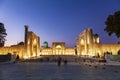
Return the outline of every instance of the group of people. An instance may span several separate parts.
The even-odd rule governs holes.
[[[60,56],[57,61],[58,66],[61,66],[62,58]],[[67,64],[67,60],[63,60],[65,66]]]

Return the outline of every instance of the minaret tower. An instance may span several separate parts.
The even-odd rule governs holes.
[[[27,47],[28,39],[27,41],[28,37],[28,25],[25,25],[24,28],[25,28],[25,32],[24,41],[25,51],[25,55],[27,55]]]

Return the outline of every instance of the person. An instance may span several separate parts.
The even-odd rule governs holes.
[[[67,60],[64,60],[64,65],[68,64],[67,63]]]
[[[61,64],[61,60],[62,60],[60,56],[58,59],[58,66],[62,65]]]

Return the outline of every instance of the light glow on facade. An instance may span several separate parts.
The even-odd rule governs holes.
[[[28,55],[24,55],[23,59],[24,58],[25,59],[29,59],[29,56]]]
[[[120,44],[104,44],[100,43],[100,39],[99,36],[95,37],[92,32],[92,31],[91,27],[89,30],[89,28],[83,31],[76,39],[77,39],[76,42],[76,47],[74,48],[66,48],[65,42],[54,42],[52,43],[52,47],[48,47],[48,46],[46,47],[41,49],[41,53],[40,50],[40,40],[39,36],[38,36],[34,33],[32,31],[28,31],[28,27],[25,27],[25,41],[23,45],[13,45],[9,47],[1,47],[0,50],[0,54],[14,53],[18,55],[21,59],[29,59],[35,57],[39,57],[41,55],[70,55],[87,56],[91,57],[96,56],[98,56],[103,57],[105,52],[109,51],[114,55],[118,55],[117,53],[120,49]],[[48,45],[48,43],[46,44]]]

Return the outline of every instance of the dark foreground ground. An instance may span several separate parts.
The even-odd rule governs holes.
[[[97,66],[95,65],[85,65],[77,63],[69,63],[66,65],[65,66],[62,62],[61,66],[58,66],[57,63],[54,62],[50,63],[46,62],[42,63],[38,62],[21,62],[23,63],[9,64],[0,64],[0,80],[120,80],[120,66],[114,66],[106,65],[108,66],[102,65]]]

